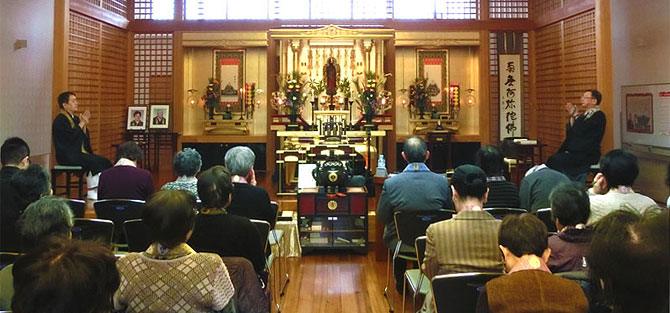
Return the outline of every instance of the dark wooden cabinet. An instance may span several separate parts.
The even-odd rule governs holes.
[[[298,222],[300,237],[300,242],[304,252],[315,249],[352,249],[365,254],[368,246],[367,191],[362,187],[348,187],[344,197],[328,195],[320,188],[302,189],[298,191]]]

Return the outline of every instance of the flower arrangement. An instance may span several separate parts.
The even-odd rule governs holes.
[[[338,83],[337,87],[340,92],[344,98],[350,98],[351,96],[351,83],[349,79],[348,78],[344,78]]]
[[[209,119],[213,119],[214,111],[220,104],[221,91],[220,84],[216,79],[210,77],[208,85],[205,88],[205,92],[202,98],[204,101],[206,106],[208,110]]]
[[[281,87],[280,91],[273,92],[273,106],[278,112],[282,111],[286,112],[290,115],[297,115],[301,113],[303,105],[307,100],[309,91],[311,87],[309,81],[302,79],[300,73],[295,71],[290,74],[284,75],[278,75],[278,83]]]
[[[312,86],[313,98],[317,98],[326,90],[326,86],[325,81],[321,80],[311,80],[310,82],[311,88]]]
[[[413,83],[409,89],[410,97],[410,107],[415,107],[415,110],[418,110],[421,119],[423,119],[423,115],[427,106],[428,100],[428,95],[426,87],[427,78],[422,77],[420,78],[416,78]]]
[[[379,112],[384,112],[390,108],[391,92],[384,90],[384,86],[386,79],[385,77],[381,77],[376,73],[368,71],[364,74],[364,78],[359,77],[357,81],[354,85],[356,89],[357,95],[356,101],[359,109],[367,119],[372,117]]]

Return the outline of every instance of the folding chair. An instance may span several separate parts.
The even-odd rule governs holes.
[[[275,229],[270,230],[269,237],[268,239],[270,246],[276,245],[277,249],[278,267],[278,272],[280,273],[282,281],[280,286],[280,290],[279,295],[281,298],[285,293],[285,288],[288,283],[290,279],[288,271],[286,256],[282,256],[281,245],[281,241],[283,237],[283,230],[276,229],[276,226]],[[270,201],[270,204],[273,209],[275,213],[275,226],[278,219],[279,214],[278,203],[274,201]]]
[[[418,269],[409,269],[405,271],[405,279],[413,294],[413,312],[416,312],[416,297],[417,293],[425,295],[430,291],[430,281],[423,273],[421,269],[425,255],[426,243],[426,236],[418,236],[415,241],[415,249],[419,265]],[[402,312],[405,312],[405,307],[406,285],[403,286],[403,299]]]
[[[68,203],[73,213],[75,218],[84,218],[85,212],[85,208],[86,204],[84,200],[72,199],[67,199]]]
[[[72,230],[72,238],[77,239],[91,241],[97,241],[108,246],[112,246],[112,241],[114,230],[114,224],[111,220],[80,218],[75,218]]]
[[[456,313],[475,312],[479,293],[478,288],[483,287],[488,281],[503,274],[501,273],[459,273],[457,274],[436,275],[431,281],[431,287],[433,294],[433,302],[437,313],[447,313],[452,312]]]
[[[269,253],[271,254],[266,258],[266,269],[269,275],[268,279],[268,283],[270,286],[271,294],[271,298],[274,299],[275,303],[276,312],[280,312],[280,305],[277,296],[276,298],[277,284],[274,283],[275,278],[272,274],[272,267],[273,261],[275,257],[273,253]],[[261,220],[249,219],[256,227],[260,235],[260,239],[264,241],[263,246],[266,252],[269,244],[270,225],[267,221]]]
[[[527,213],[527,210],[519,208],[484,208],[483,210],[494,216],[497,219],[503,219],[506,215],[511,214],[518,214]]]
[[[540,209],[533,214],[540,219],[546,226],[550,234],[555,234],[557,231],[555,223],[552,217],[552,215],[551,208],[542,208],[544,209]]]
[[[115,226],[114,231],[113,244],[117,247],[127,247],[125,235],[124,236],[122,224],[127,220],[141,219],[145,203],[145,201],[140,200],[118,199],[109,199],[107,200],[101,200],[94,202],[94,207],[97,218],[109,220],[113,222]]]
[[[401,258],[407,261],[418,261],[416,252],[409,250],[402,251],[403,243],[407,246],[415,241],[417,237],[424,235],[426,230],[430,224],[451,218],[455,212],[447,210],[415,210],[411,211],[398,211],[394,213],[394,220],[398,242],[391,257],[389,249],[389,256],[387,259],[387,283],[383,293],[387,297],[390,312],[394,312],[393,303],[393,293],[389,291],[390,275],[389,271],[396,258]]]
[[[151,242],[148,229],[141,219],[125,220],[123,226],[124,233],[127,241],[128,247],[128,252],[141,252],[145,251],[150,246]]]

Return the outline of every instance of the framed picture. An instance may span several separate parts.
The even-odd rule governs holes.
[[[132,106],[128,107],[127,130],[146,130],[146,116],[147,108],[143,106]]]
[[[151,105],[150,114],[150,128],[168,128],[169,123],[169,119],[170,113],[169,115],[170,105]]]
[[[244,87],[245,79],[244,66],[245,50],[213,50],[214,58],[214,77],[220,82],[221,90],[221,99],[220,108],[223,110],[229,110],[232,112],[243,112],[244,109],[240,102],[239,93],[240,89]]]
[[[444,49],[440,50],[433,50],[417,49],[417,69],[418,77],[427,77],[428,81],[426,85],[426,90],[429,97],[429,106],[433,106],[437,107],[437,111],[442,112],[449,113],[448,92],[444,91],[448,86],[448,50]]]

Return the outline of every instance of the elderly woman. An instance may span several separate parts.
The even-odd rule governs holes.
[[[228,150],[225,156],[225,164],[232,174],[232,180],[234,187],[231,203],[226,210],[231,214],[242,216],[252,219],[264,220],[267,221],[274,227],[277,212],[270,206],[270,199],[266,190],[256,186],[255,173],[254,169],[255,155],[251,149],[245,146],[237,146]]]
[[[98,199],[127,199],[146,200],[154,191],[154,186],[152,176],[148,170],[138,168],[137,163],[141,160],[143,153],[141,148],[133,141],[123,142],[118,148],[115,157],[116,162],[114,167],[106,170],[101,173],[98,187]]]
[[[196,228],[189,242],[196,251],[216,253],[223,257],[228,256],[234,256],[243,257],[251,261],[256,272],[260,275],[264,275],[265,260],[263,242],[256,227],[248,218],[231,214],[225,209],[230,202],[233,186],[230,173],[224,166],[215,166],[200,174],[198,181],[198,190],[202,203],[202,209],[196,220]]]
[[[45,196],[29,205],[21,216],[18,222],[18,231],[23,251],[29,251],[49,237],[55,237],[70,238],[73,224],[73,214],[67,202],[63,199],[51,196]],[[14,294],[12,270],[13,265],[9,265],[0,271],[0,311],[9,311],[12,297]]]
[[[177,176],[176,180],[172,182],[169,182],[162,186],[161,190],[185,190],[190,192],[195,195],[198,200],[199,200],[197,189],[197,178],[194,176],[201,170],[202,162],[201,155],[194,149],[190,148],[186,148],[183,150],[176,154],[173,163],[173,168]]]
[[[144,253],[131,253],[117,261],[117,267],[121,276],[121,284],[114,297],[114,306],[116,310],[124,309],[128,312],[198,312],[215,311],[234,312],[234,305],[231,300],[235,291],[227,269],[220,257],[216,254],[195,252],[186,242],[193,232],[196,218],[195,197],[187,191],[159,191],[148,201],[143,212],[143,219],[152,241],[150,246]]]

